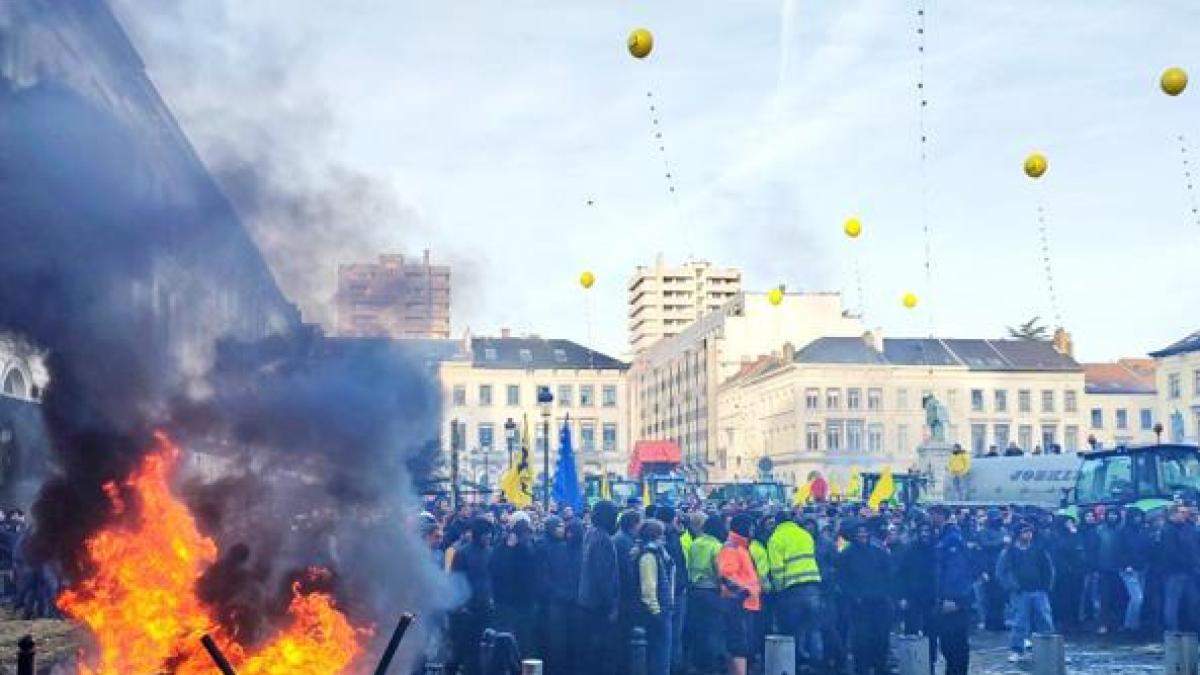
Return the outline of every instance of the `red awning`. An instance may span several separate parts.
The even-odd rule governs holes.
[[[629,466],[629,477],[639,476],[643,465],[649,463],[669,463],[677,465],[681,462],[681,452],[679,446],[671,441],[642,441],[635,442]]]

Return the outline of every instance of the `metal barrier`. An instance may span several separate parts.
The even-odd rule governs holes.
[[[1198,651],[1197,635],[1193,633],[1170,631],[1164,634],[1164,672],[1168,675],[1197,675],[1199,670],[1197,665]]]
[[[35,665],[36,645],[32,636],[27,634],[18,641],[17,664],[17,675],[35,675]]]
[[[896,656],[898,663],[898,671],[900,675],[928,675],[931,671],[929,647],[929,639],[923,636],[915,635],[901,635],[894,638]]]
[[[1033,675],[1065,675],[1066,671],[1065,664],[1065,648],[1062,636],[1054,633],[1037,633],[1032,636],[1033,650]]]
[[[789,635],[768,635],[765,639],[764,668],[764,675],[795,675],[797,671],[795,643],[794,638]]]
[[[527,659],[522,662],[521,671],[521,675],[543,675],[543,663],[541,660],[533,659]]]

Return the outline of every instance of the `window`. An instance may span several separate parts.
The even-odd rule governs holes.
[[[1052,413],[1055,409],[1055,398],[1053,390],[1043,390],[1041,393],[1041,412],[1046,413]]]
[[[494,348],[485,348],[485,360],[488,361],[493,361],[493,362],[497,360],[497,350]]]
[[[903,424],[897,426],[897,449],[902,452],[907,452],[909,449],[908,426]]]
[[[869,453],[876,454],[881,454],[883,451],[883,425],[879,424],[872,424],[868,426],[867,445],[867,449]]]
[[[1103,429],[1103,411],[1099,408],[1093,408],[1090,413],[1091,423],[1091,429]]]
[[[984,394],[982,389],[972,389],[970,393],[971,401],[971,410],[974,412],[982,412],[984,409]]]
[[[1065,427],[1064,440],[1065,451],[1071,453],[1079,452],[1079,426],[1070,425]]]
[[[1128,411],[1125,409],[1117,409],[1115,413],[1115,425],[1118,430],[1123,430],[1128,429]]]
[[[607,453],[615,452],[617,443],[617,425],[614,423],[605,423],[602,427],[602,435],[603,451]]]
[[[560,407],[572,407],[573,389],[572,385],[559,385],[557,389],[557,401]]]
[[[1057,443],[1057,425],[1043,425],[1041,428],[1041,445],[1044,451],[1049,451],[1051,447]]]
[[[511,407],[515,407],[520,405],[520,385],[507,385],[507,405]]]
[[[493,389],[491,384],[479,385],[479,406],[492,406],[492,393]]]
[[[875,411],[880,411],[882,408],[882,390],[877,388],[868,389],[868,410]]]
[[[971,424],[971,452],[975,455],[981,455],[985,453],[987,427],[983,424]],[[982,399],[982,392],[980,392],[981,397]]]
[[[828,389],[826,392],[826,408],[829,410],[838,410],[840,407],[840,389]]]
[[[553,352],[556,363],[563,364],[567,363],[567,356],[565,350],[560,348],[555,348]]]
[[[805,405],[807,410],[819,410],[819,401],[820,393],[819,389],[813,389],[811,388],[806,390],[805,397]]]
[[[864,425],[862,420],[851,420],[846,422],[846,451],[854,453],[858,453],[862,452],[863,446],[863,437]]]
[[[581,450],[587,453],[594,453],[596,449],[595,438],[595,424],[592,422],[585,422],[580,425]]]
[[[1007,390],[994,390],[994,408],[996,413],[1008,413],[1007,396]]]
[[[958,390],[954,388],[947,390],[946,399],[946,404],[951,411],[957,408]]]
[[[527,363],[527,364],[532,362],[532,350],[525,348],[519,350],[520,359],[523,363]]]
[[[1149,431],[1153,429],[1153,411],[1150,409],[1140,409],[1140,428],[1145,431]]]
[[[615,385],[604,385],[602,389],[602,407],[616,407],[617,403],[617,389]]]
[[[819,424],[808,424],[806,427],[806,450],[812,452],[816,452],[820,450],[820,443],[821,429]]]
[[[458,407],[464,407],[466,404],[466,389],[465,385],[455,385],[453,389],[453,406]]]
[[[1018,439],[1017,443],[1019,448],[1026,451],[1032,450],[1033,445],[1032,437],[1033,433],[1032,425],[1021,425],[1018,430]]]
[[[1008,446],[1011,436],[1010,424],[1005,423],[994,425],[994,446],[998,448],[1001,451]]]
[[[832,453],[840,451],[842,447],[842,437],[843,427],[841,422],[837,421],[829,421],[826,427],[826,444],[827,452]]]
[[[861,389],[855,388],[847,389],[847,410],[857,410],[861,409]]]
[[[1116,502],[1129,502],[1135,496],[1131,456],[1123,456],[1117,455],[1104,462],[1084,462],[1077,484],[1076,501],[1079,503]]]
[[[1018,410],[1022,413],[1027,413],[1031,412],[1031,394],[1030,390],[1018,390]]]
[[[595,405],[594,396],[594,385],[580,385],[579,392],[579,403],[581,407],[592,407]]]
[[[1175,373],[1168,375],[1168,397],[1171,399],[1179,399],[1181,395],[1181,379],[1179,374]]]
[[[1064,412],[1069,413],[1075,413],[1078,411],[1077,398],[1077,392],[1074,390],[1068,390],[1064,392]]]
[[[904,411],[908,410],[908,392],[906,388],[899,388],[896,393],[897,399],[897,410]]]
[[[494,426],[490,423],[481,423],[478,427],[478,447],[487,451],[494,447]]]

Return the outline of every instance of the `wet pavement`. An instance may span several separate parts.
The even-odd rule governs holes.
[[[1083,675],[1136,675],[1163,672],[1164,649],[1162,642],[1138,641],[1123,637],[1078,634],[1066,636],[1065,643],[1067,673]],[[971,635],[972,654],[971,673],[981,675],[1020,675],[1034,672],[1032,659],[1015,664],[1008,663],[1007,633],[976,632]],[[936,672],[941,673],[945,662],[940,662]]]

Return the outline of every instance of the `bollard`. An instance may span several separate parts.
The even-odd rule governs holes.
[[[1065,675],[1066,671],[1065,664],[1065,648],[1062,636],[1054,633],[1036,633],[1032,636],[1033,648],[1033,675]]]
[[[931,671],[929,648],[929,641],[927,637],[916,635],[902,635],[895,637],[895,651],[898,664],[898,674],[903,675],[928,675]]]
[[[484,631],[482,635],[479,650],[479,672],[485,675],[489,674],[493,671],[494,653],[494,646],[496,634],[495,630],[489,628]]]
[[[1168,675],[1197,675],[1197,635],[1193,633],[1170,631],[1164,634],[1164,672]]]
[[[543,675],[543,661],[536,659],[527,659],[522,661],[521,670],[521,675]]]
[[[631,632],[630,647],[630,675],[647,675],[647,668],[648,648],[645,629],[636,626]]]
[[[796,651],[794,638],[789,635],[768,635],[765,639],[764,668],[764,675],[796,675]]]
[[[17,665],[17,675],[35,675],[35,642],[31,635],[26,634],[18,642]]]

